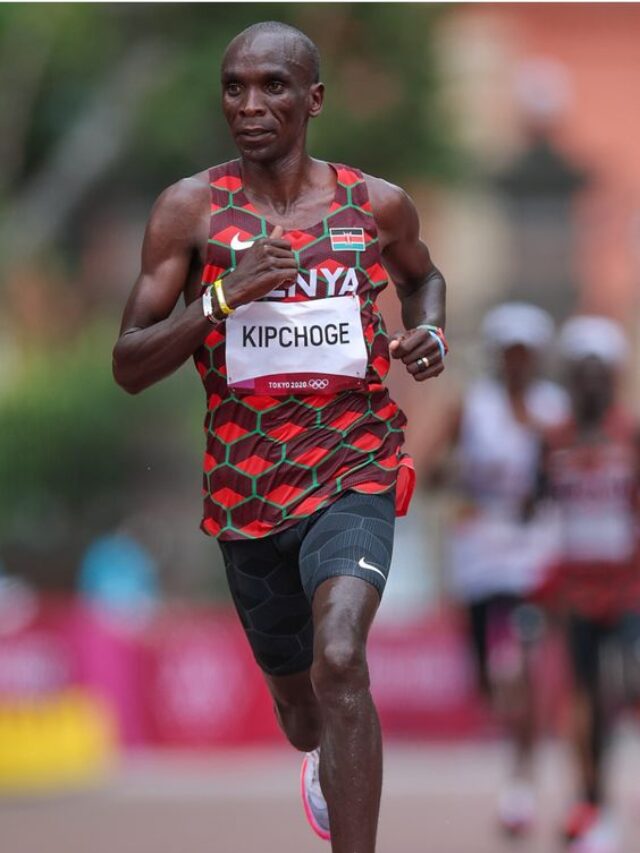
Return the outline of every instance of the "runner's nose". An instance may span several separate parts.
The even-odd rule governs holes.
[[[266,112],[261,98],[261,94],[258,88],[254,87],[247,87],[245,98],[241,106],[240,111],[242,115],[247,116],[262,115]]]

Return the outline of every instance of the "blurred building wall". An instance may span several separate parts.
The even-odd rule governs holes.
[[[637,155],[637,140],[640,136],[640,111],[634,107],[634,94],[640,87],[640,8],[634,4],[452,4],[438,24],[435,41],[442,82],[440,96],[452,134],[464,153],[461,173],[451,185],[416,184],[410,187],[420,210],[423,234],[448,281],[448,332],[452,347],[446,372],[439,381],[418,386],[393,364],[390,386],[409,417],[407,444],[424,476],[447,434],[449,414],[470,378],[487,367],[479,336],[479,322],[486,308],[515,294],[551,308],[560,322],[571,311],[601,312],[622,321],[635,346],[639,319],[637,288],[640,282],[640,159]],[[556,294],[552,305],[545,304],[543,285],[517,289],[522,234],[515,234],[512,211],[496,180],[523,158],[537,136],[547,140],[568,174],[585,175],[584,185],[566,197],[567,224],[553,219],[562,214],[563,204],[550,211],[547,222],[537,222],[549,263],[566,268],[566,292]],[[438,544],[445,509],[431,494],[423,513],[428,544],[422,564],[441,572]],[[640,398],[640,370],[631,362],[627,391],[634,406]],[[384,310],[391,330],[400,326],[398,310],[388,293]],[[536,236],[529,243],[536,250]],[[535,283],[537,270],[529,277]]]
[[[440,60],[445,71],[444,99],[448,104],[455,129],[481,174],[491,175],[506,168],[526,147],[532,108],[522,90],[522,77],[531,65],[545,63],[556,71],[555,80],[548,75],[539,97],[546,99],[548,130],[555,147],[570,163],[589,172],[589,186],[577,196],[575,208],[576,242],[572,263],[578,290],[577,309],[606,313],[622,320],[633,336],[637,322],[637,289],[640,276],[640,164],[636,144],[640,131],[640,112],[633,107],[633,94],[640,83],[640,9],[632,4],[480,4],[454,8],[441,24]],[[473,180],[445,197],[444,204],[425,218],[431,224],[452,284],[450,307],[453,323],[470,332],[477,307],[498,299],[509,287],[509,223],[499,196],[481,180]]]

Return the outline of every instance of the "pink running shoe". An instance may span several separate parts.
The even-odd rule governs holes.
[[[569,842],[575,841],[583,837],[597,825],[600,817],[600,811],[597,805],[585,801],[575,803],[569,812],[565,820],[563,828],[563,834],[566,841]]]
[[[622,848],[620,832],[614,820],[608,815],[601,815],[595,824],[583,835],[571,843],[568,849],[571,853],[621,853]]]
[[[301,790],[303,805],[306,817],[311,827],[320,838],[329,841],[331,837],[328,810],[327,804],[321,789],[319,775],[320,749],[315,749],[314,751],[307,753],[303,761],[301,773]]]

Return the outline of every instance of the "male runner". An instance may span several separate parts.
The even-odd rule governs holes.
[[[559,510],[561,525],[561,550],[542,592],[558,606],[565,617],[566,640],[573,677],[573,737],[580,784],[580,801],[570,811],[563,830],[573,853],[617,853],[619,841],[615,824],[606,812],[604,766],[610,730],[603,688],[602,650],[607,643],[616,642],[626,657],[629,675],[638,673],[640,641],[640,565],[638,561],[638,514],[640,491],[640,445],[637,421],[618,401],[618,382],[628,348],[623,332],[613,321],[601,316],[577,316],[567,322],[560,333],[559,347],[567,369],[573,409],[567,421],[547,434],[539,489],[553,498]]]
[[[476,378],[461,402],[450,440],[455,443],[456,483],[459,498],[456,516],[449,530],[448,545],[452,592],[467,610],[470,644],[476,661],[479,686],[505,729],[514,755],[507,786],[500,793],[497,812],[500,826],[509,833],[523,833],[532,827],[536,813],[533,779],[533,762],[536,731],[534,700],[533,654],[540,629],[540,618],[526,598],[548,556],[549,525],[542,513],[523,519],[523,504],[535,485],[541,431],[565,419],[570,405],[565,390],[538,375],[541,360],[551,344],[554,330],[552,318],[538,306],[522,302],[506,302],[489,310],[482,323],[483,341],[491,359],[492,374]]]
[[[302,32],[280,23],[266,22],[249,27],[229,44],[222,61],[222,106],[240,157],[176,183],[160,196],[152,212],[143,247],[142,270],[128,302],[114,356],[114,377],[128,391],[135,394],[168,375],[193,355],[207,395],[203,530],[219,539],[233,598],[258,664],[264,672],[281,728],[294,747],[308,753],[303,766],[303,800],[312,826],[339,853],[373,853],[375,845],[382,775],[380,729],[370,693],[365,644],[386,580],[390,562],[396,504],[406,503],[406,472],[401,452],[405,419],[383,386],[392,353],[418,382],[438,375],[443,369],[444,282],[420,239],[415,206],[399,188],[350,168],[313,159],[306,152],[307,122],[321,113],[323,97],[317,48]],[[387,281],[386,267],[395,282],[407,331],[389,344],[376,300]],[[181,314],[170,316],[181,294],[187,305]]]

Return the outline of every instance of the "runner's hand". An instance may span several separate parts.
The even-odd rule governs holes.
[[[421,382],[439,375],[444,371],[444,364],[440,348],[430,333],[425,329],[412,329],[395,335],[390,342],[389,349],[391,357],[395,359],[401,359],[406,366],[408,372],[416,381]],[[418,359],[425,359],[423,363],[418,363]]]
[[[240,260],[236,268],[224,278],[224,289],[227,302],[232,308],[248,303],[268,294],[275,289],[285,287],[296,281],[298,270],[297,261],[289,243],[282,239],[283,231],[282,226],[275,226],[269,237],[255,240],[251,247],[242,252]]]

